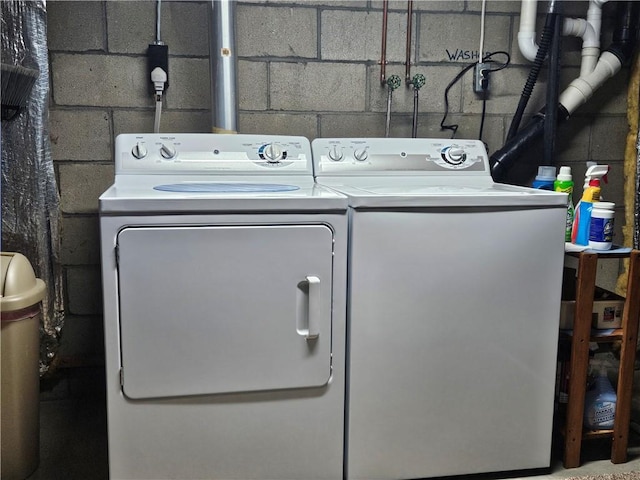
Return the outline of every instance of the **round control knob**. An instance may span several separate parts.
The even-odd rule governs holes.
[[[344,155],[341,148],[335,145],[330,148],[330,149],[328,153],[329,158],[334,161],[339,161],[343,159]]]
[[[273,144],[269,144],[263,147],[263,154],[268,163],[276,163],[280,161],[283,157],[283,153],[281,149],[278,145]]]
[[[161,156],[166,159],[170,159],[176,156],[177,153],[175,148],[172,144],[168,144],[164,143],[161,145],[160,152]]]
[[[141,159],[145,157],[148,153],[147,149],[145,145],[138,142],[133,148],[131,152],[133,156],[137,159]]]
[[[365,149],[357,149],[353,151],[353,156],[356,161],[360,161],[361,162],[367,160],[368,156],[368,151]]]
[[[450,163],[456,165],[463,163],[466,159],[466,154],[463,148],[456,147],[450,147],[444,152],[445,160]]]

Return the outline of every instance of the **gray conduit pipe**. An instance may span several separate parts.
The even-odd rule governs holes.
[[[212,133],[237,133],[238,115],[237,76],[237,56],[235,38],[235,0],[211,0],[210,32],[209,36],[210,44],[210,68],[212,128]]]

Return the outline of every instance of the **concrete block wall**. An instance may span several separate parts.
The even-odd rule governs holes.
[[[62,256],[64,264],[68,313],[63,335],[63,365],[99,363],[102,357],[100,276],[97,198],[113,181],[113,138],[120,133],[153,131],[154,103],[148,92],[145,52],[155,38],[156,1],[51,1],[47,2],[51,84],[51,142],[61,193],[63,217]],[[243,133],[296,134],[313,138],[321,136],[383,136],[387,95],[379,80],[382,9],[381,0],[250,0],[237,3],[237,41],[239,88],[239,130]],[[441,130],[445,88],[464,66],[476,59],[479,46],[481,0],[417,0],[413,2],[412,72],[426,75],[426,83],[419,96],[418,137],[450,137],[450,132]],[[210,1],[162,1],[161,38],[170,48],[170,87],[166,93],[161,128],[162,132],[207,132],[211,131],[208,44]],[[579,185],[586,159],[610,163],[613,170],[603,195],[622,206],[622,162],[626,132],[626,91],[628,71],[623,70],[562,128],[558,139],[558,163],[571,165]],[[487,1],[485,51],[507,51],[511,57],[511,66],[492,75],[483,137],[491,153],[501,147],[530,65],[518,51],[516,39],[519,22],[520,1]],[[450,90],[448,123],[459,123],[458,138],[477,138],[483,105],[472,89],[472,76],[469,72]],[[407,1],[391,0],[388,24],[387,73],[404,76]],[[404,85],[394,93],[391,136],[411,136],[413,92]],[[580,61],[580,41],[566,38],[563,42],[563,86],[576,76]],[[527,113],[537,112],[543,102],[546,81],[544,70]],[[603,46],[611,40],[613,4],[604,8]],[[588,1],[564,2],[570,14],[584,17]],[[622,211],[619,207],[617,218],[622,222]]]

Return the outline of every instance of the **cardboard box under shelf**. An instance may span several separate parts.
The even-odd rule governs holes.
[[[592,320],[591,326],[596,329],[603,329],[620,328],[622,323],[622,316],[624,303],[625,299],[614,293],[596,286],[594,298]],[[572,329],[575,310],[575,295],[574,298],[563,298],[561,303],[560,324],[560,329]]]

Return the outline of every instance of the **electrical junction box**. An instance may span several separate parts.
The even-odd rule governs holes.
[[[592,327],[596,329],[602,329],[621,328],[623,309],[625,299],[614,293],[598,287],[596,287],[594,297],[592,320]],[[560,320],[560,329],[573,329],[575,305],[575,297],[572,299],[563,299],[561,303]]]
[[[483,94],[488,91],[489,85],[489,64],[485,63],[477,63],[474,68],[474,92],[478,94]]]

